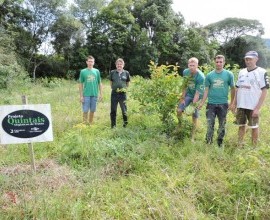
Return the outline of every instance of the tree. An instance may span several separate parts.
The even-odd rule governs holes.
[[[135,18],[141,29],[146,31],[150,43],[154,49],[155,53],[152,54],[156,56],[151,59],[157,61],[160,63],[176,63],[180,56],[179,51],[178,40],[182,37],[184,28],[184,21],[183,17],[180,13],[176,14],[173,10],[171,6],[173,1],[167,0],[162,1],[158,0],[143,0],[139,1],[135,1],[133,13]]]
[[[151,79],[144,79],[139,76],[134,78],[133,81],[134,86],[132,88],[132,97],[140,103],[141,107],[140,112],[147,114],[158,114],[166,132],[170,132],[175,129],[176,123],[175,117],[176,109],[176,105],[179,101],[179,97],[183,89],[184,83],[183,78],[178,75],[178,67],[174,65],[162,65],[158,66],[152,61],[150,61],[149,70],[151,74]]]
[[[101,12],[96,17],[94,25],[91,32],[88,36],[88,47],[90,52],[95,55],[99,68],[104,69],[108,73],[114,65],[114,62],[118,57],[123,56],[126,45],[127,39],[135,20],[131,12],[132,4],[133,1],[129,0],[114,0],[110,2],[108,6],[103,8]]]
[[[203,64],[211,62],[211,61],[215,55],[219,47],[219,45],[214,41],[209,42],[207,38],[207,35],[206,30],[197,23],[191,23],[185,31],[181,40],[178,44],[181,49],[181,54],[180,63],[184,65],[185,66],[187,62],[190,57],[197,57],[199,60],[201,64]]]
[[[204,27],[209,31],[209,38],[213,40],[213,39],[216,40],[222,44],[225,44],[230,41],[239,37],[245,36],[248,35],[256,35],[260,37],[260,36],[264,34],[264,29],[261,23],[257,20],[246,19],[238,18],[226,18],[226,19],[210,24]]]
[[[57,20],[55,21],[50,30],[52,35],[55,38],[51,41],[55,51],[59,54],[64,54],[65,58],[69,59],[68,58],[68,55],[70,51],[72,45],[71,41],[75,42],[77,40],[83,41],[82,30],[82,24],[72,16],[67,14],[61,14],[63,15],[59,16]]]
[[[17,61],[16,54],[14,51],[14,46],[12,37],[9,35],[7,31],[3,30],[1,30],[0,35],[0,88],[3,89],[15,88],[16,86],[20,86],[26,82],[27,76],[26,72],[23,68]]]
[[[10,30],[15,27],[16,27],[22,22],[22,18],[25,17],[26,13],[27,12],[23,9],[21,3],[22,5],[23,0],[4,0],[0,5],[0,12],[1,10],[0,17],[0,27],[4,29],[5,30]]]
[[[265,44],[264,40],[263,39],[259,37],[250,36],[246,36],[244,37],[239,37],[235,39],[233,39],[229,42],[221,47],[222,52],[228,57],[227,62],[231,64],[231,65],[235,64],[239,64],[243,69],[245,67],[245,63],[243,58],[246,52],[252,50],[256,50],[259,54],[259,59],[257,63],[257,65],[267,68],[269,65],[270,59],[270,51]]]
[[[92,28],[94,25],[94,21],[96,17],[99,13],[102,7],[106,6],[108,1],[109,0],[74,0],[74,4],[72,4],[71,8],[71,12],[74,16],[76,18],[82,23],[85,29],[86,34],[88,34],[91,32]]]
[[[24,8],[28,11],[28,16],[26,21],[21,24],[21,33],[16,39],[17,50],[25,60],[26,66],[28,71],[33,73],[31,74],[35,80],[36,75],[35,71],[39,65],[43,62],[42,60],[38,62],[35,58],[37,53],[41,52],[47,54],[51,51],[45,51],[49,48],[50,30],[61,10],[63,10],[66,0],[49,0],[45,1],[41,0],[25,0],[23,4]]]

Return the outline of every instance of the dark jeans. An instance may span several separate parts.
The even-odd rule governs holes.
[[[218,137],[217,138],[218,145],[221,145],[223,141],[223,139],[225,135],[225,131],[226,119],[228,108],[228,104],[209,104],[208,102],[206,109],[207,127],[206,142],[210,144],[211,143],[213,142],[213,138],[215,122],[215,118],[217,117],[219,122],[219,125],[217,133]]]
[[[113,91],[112,90],[111,97],[111,110],[110,114],[111,122],[111,127],[115,127],[116,126],[116,122],[117,108],[118,103],[120,104],[121,112],[122,110],[122,115],[124,123],[123,125],[124,127],[126,126],[128,122],[127,115],[126,96],[126,93],[120,93]]]

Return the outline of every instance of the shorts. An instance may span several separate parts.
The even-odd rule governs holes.
[[[178,108],[179,109],[183,112],[187,106],[188,106],[193,102],[193,98],[188,96],[185,96],[185,103],[179,103]],[[199,111],[196,107],[195,111],[192,116],[194,117],[192,118],[198,118],[199,116]]]
[[[94,96],[84,96],[84,102],[82,104],[82,109],[84,113],[87,113],[90,109],[90,112],[95,112],[96,110],[97,103],[98,97]]]
[[[254,128],[258,128],[259,126],[259,117],[252,117],[252,114],[253,110],[248,109],[238,108],[237,110],[236,117],[236,121],[237,125],[241,126],[245,126],[247,124],[249,127]],[[248,121],[248,125],[247,123]]]

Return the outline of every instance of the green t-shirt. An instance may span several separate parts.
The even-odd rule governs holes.
[[[112,83],[112,90],[115,91],[118,89],[126,88],[127,86],[127,84],[130,80],[130,75],[128,71],[124,70],[119,74],[117,71],[118,70],[112,70],[110,73],[110,74],[109,78]]]
[[[224,104],[228,103],[228,98],[229,88],[235,87],[234,86],[234,76],[231,71],[225,70],[221,71],[223,72],[218,73],[214,70],[207,74],[205,81],[205,87],[209,87],[208,96],[208,103],[211,104]]]
[[[185,69],[183,72],[183,76],[186,77],[191,77],[194,79],[189,81],[188,86],[186,89],[186,95],[192,98],[194,98],[196,91],[198,91],[200,95],[200,99],[202,98],[204,91],[204,83],[205,77],[203,73],[202,73],[199,69],[195,75],[193,75],[191,74],[189,69]]]
[[[95,68],[90,69],[86,68],[82,70],[81,69],[79,80],[79,82],[83,84],[83,96],[98,96],[99,90],[99,86],[101,82],[101,79],[99,70]]]

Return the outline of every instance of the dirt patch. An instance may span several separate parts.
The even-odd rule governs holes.
[[[41,161],[36,162],[36,173],[34,174],[32,168],[30,164],[18,164],[13,166],[5,167],[0,167],[0,174],[13,179],[15,182],[18,177],[21,181],[23,175],[24,179],[24,184],[35,185],[35,187],[44,187],[47,189],[57,189],[63,186],[70,186],[78,184],[77,179],[73,172],[67,167],[59,164],[55,161],[46,159]]]
[[[2,182],[0,198],[0,209],[7,210],[11,209],[15,206],[20,206],[20,204],[28,203],[36,200],[44,195],[47,195],[52,193],[61,194],[61,190],[64,186],[69,191],[77,196],[81,191],[81,185],[76,176],[69,167],[59,164],[55,161],[46,159],[41,161],[36,162],[36,173],[33,172],[31,165],[27,164],[18,164],[13,166],[5,167],[1,167],[0,170],[1,180]]]

